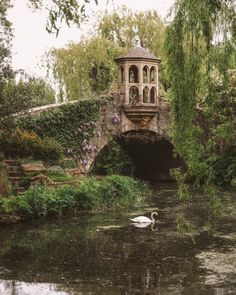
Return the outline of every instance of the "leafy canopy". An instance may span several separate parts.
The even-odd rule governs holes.
[[[148,48],[157,55],[164,55],[163,47],[165,27],[157,13],[153,11],[149,11],[136,13],[124,7],[122,9],[116,10],[111,14],[107,12],[98,18],[94,27],[94,32],[92,36],[78,43],[69,44],[66,48],[56,49],[52,50],[49,56],[49,64],[53,71],[54,76],[59,83],[60,88],[61,98],[66,97],[70,100],[75,100],[83,98],[92,94],[97,95],[113,90],[116,74],[116,66],[114,62],[114,58],[139,43]],[[164,66],[162,66],[161,73],[161,81],[164,88],[167,86],[165,75]]]
[[[40,9],[44,8],[44,9],[48,10],[48,17],[47,21],[46,30],[50,33],[54,33],[58,35],[60,28],[60,22],[61,24],[64,20],[68,26],[74,23],[79,26],[81,22],[85,19],[87,15],[86,11],[86,7],[89,3],[94,2],[92,3],[98,4],[98,0],[80,0],[82,1],[74,0],[27,0],[30,6],[35,9]]]
[[[186,185],[182,181],[189,177],[194,179],[197,186],[203,183],[209,205],[213,209],[213,213],[217,214],[219,205],[214,184],[214,164],[219,154],[224,151],[219,148],[219,144],[222,139],[226,146],[230,143],[231,135],[235,133],[235,120],[231,121],[231,117],[225,116],[225,111],[233,102],[235,109],[235,93],[232,92],[233,80],[229,78],[232,68],[235,68],[236,47],[236,3],[232,0],[201,0],[197,1],[183,0],[177,0],[172,10],[171,22],[167,30],[167,35],[165,44],[167,53],[168,69],[171,87],[172,119],[173,117],[172,136],[176,150],[185,161],[188,170],[183,174],[175,170],[174,175],[181,185],[179,193],[182,198],[186,198]],[[226,130],[227,125],[231,131],[227,134],[218,130]],[[224,96],[224,108],[219,107]]]

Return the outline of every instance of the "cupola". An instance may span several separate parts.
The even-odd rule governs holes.
[[[124,110],[126,114],[133,122],[138,123],[142,120],[143,117],[148,117],[150,121],[153,116],[157,113],[158,101],[158,67],[161,60],[154,55],[146,49],[142,47],[134,47],[127,53],[123,55],[116,58],[115,61],[118,67],[118,90],[120,94],[124,97]]]

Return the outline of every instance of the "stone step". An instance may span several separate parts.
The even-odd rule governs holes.
[[[20,182],[22,178],[19,176],[17,177],[9,177],[9,179],[12,183],[15,182],[13,183],[17,182]]]
[[[9,172],[21,172],[22,170],[20,166],[7,166],[8,173]]]
[[[25,191],[25,189],[21,189],[17,190],[16,189],[14,190],[16,195],[22,195]]]
[[[19,192],[24,192],[27,190],[23,187],[16,187],[18,188],[14,188],[16,192],[21,193]]]
[[[9,177],[20,177],[21,176],[21,172],[8,172]]]
[[[3,163],[8,166],[18,166],[17,160],[13,159],[5,159],[7,160],[3,160]]]

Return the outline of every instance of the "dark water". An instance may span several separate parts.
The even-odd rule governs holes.
[[[217,225],[215,234],[211,237],[203,227],[207,218],[206,212],[201,202],[203,196],[196,195],[197,204],[188,207],[185,211],[198,229],[193,239],[189,233],[183,238],[176,232],[176,215],[184,210],[176,200],[175,191],[170,187],[156,187],[155,199],[149,204],[131,211],[118,211],[100,214],[83,214],[75,218],[69,218],[31,224],[22,224],[0,229],[0,295],[80,295],[101,294],[112,295],[125,294],[129,295],[146,294],[182,294],[186,295],[205,294],[209,295],[222,294],[236,294],[236,195],[233,191],[222,194],[224,198],[224,209],[222,217]],[[159,223],[142,228],[136,228],[129,222],[129,217],[145,214],[149,215],[151,211],[159,207]]]

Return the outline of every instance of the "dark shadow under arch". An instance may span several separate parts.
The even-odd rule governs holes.
[[[135,164],[135,176],[136,176],[142,179],[151,180],[170,180],[170,169],[178,167],[183,166],[183,163],[179,157],[174,157],[174,148],[170,141],[166,138],[162,137],[155,133],[150,131],[131,131],[127,132],[120,137],[119,142]]]
[[[129,69],[129,83],[139,83],[139,70],[137,66],[136,65],[132,65]]]
[[[123,151],[125,155],[126,166],[124,167],[123,174],[129,175],[132,171],[132,175],[145,180],[164,181],[170,181],[170,169],[183,166],[183,163],[179,157],[175,158],[173,152],[173,146],[169,140],[151,131],[139,130],[141,131],[129,131],[122,134],[118,137],[114,139],[119,145]],[[100,166],[96,164],[97,160],[103,158],[100,167],[110,166],[109,165],[108,161],[113,161],[114,157],[109,154],[109,146],[112,147],[112,141],[111,141],[101,149],[95,160],[95,167]],[[104,174],[105,169],[100,169],[100,172],[95,170],[95,173]]]

